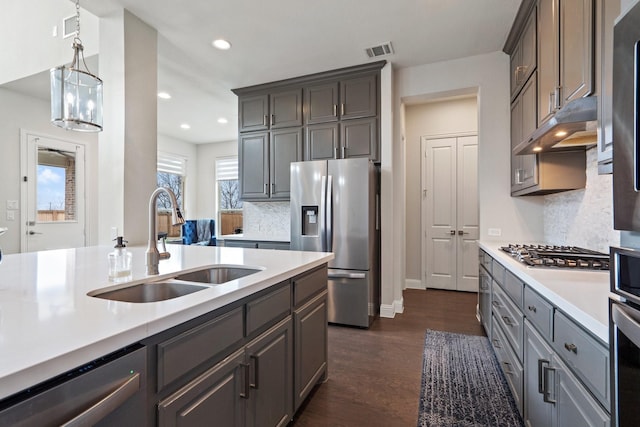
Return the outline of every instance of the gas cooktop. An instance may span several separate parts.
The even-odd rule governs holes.
[[[609,255],[604,253],[599,252],[574,246],[538,245],[520,244],[510,244],[507,246],[501,247],[501,249],[528,266],[535,267],[547,267],[570,268],[589,270],[609,270]]]

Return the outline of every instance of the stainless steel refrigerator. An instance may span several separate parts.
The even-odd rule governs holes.
[[[291,164],[291,250],[334,252],[335,258],[329,263],[328,302],[328,321],[334,323],[368,328],[379,314],[380,298],[380,259],[379,170],[369,159],[363,158],[333,160],[297,162]]]

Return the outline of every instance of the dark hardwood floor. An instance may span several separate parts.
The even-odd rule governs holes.
[[[329,375],[327,381],[314,389],[311,396],[303,405],[291,425],[296,427],[309,426],[351,427],[368,426],[416,426],[417,422],[424,340],[426,329],[468,334],[485,335],[476,318],[477,294],[435,290],[404,290],[404,312],[393,319],[380,318],[367,330],[336,326],[329,326]]]

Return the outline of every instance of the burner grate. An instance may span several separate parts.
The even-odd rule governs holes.
[[[528,266],[535,267],[547,267],[572,268],[590,270],[609,270],[609,256],[604,253],[574,246],[547,245],[525,244],[510,244],[501,248],[501,249]]]

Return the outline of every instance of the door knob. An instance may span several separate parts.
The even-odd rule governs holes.
[[[469,232],[465,232],[462,230],[458,230],[458,235],[463,236],[461,235],[468,234],[469,234]]]
[[[29,235],[42,234],[44,234],[40,232],[36,232],[32,230],[31,229],[28,233]]]
[[[450,235],[455,235],[456,233],[456,231],[454,230],[450,230]]]

